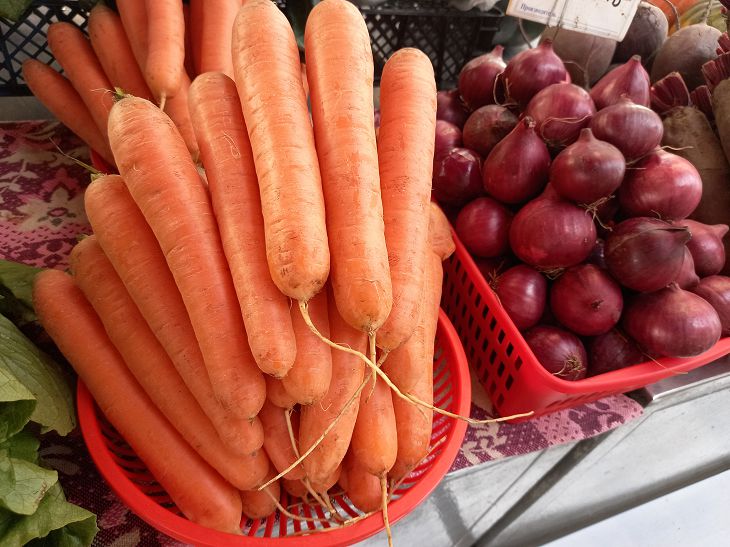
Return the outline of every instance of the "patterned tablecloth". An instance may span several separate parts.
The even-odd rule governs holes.
[[[0,258],[48,268],[66,268],[69,252],[80,234],[91,233],[83,208],[83,193],[90,176],[63,153],[88,162],[88,151],[67,129],[55,122],[0,123]],[[489,461],[543,449],[554,445],[591,437],[614,428],[641,415],[642,407],[627,397],[619,395],[517,424],[492,424],[470,427],[451,472]],[[61,483],[70,500],[96,513],[100,530],[94,544],[106,546],[180,545],[152,529],[125,508],[100,477],[91,461],[80,434],[76,433],[64,438],[50,435],[45,439],[41,453],[47,463],[59,471]],[[492,411],[489,399],[479,383],[473,380],[472,417],[487,418]]]

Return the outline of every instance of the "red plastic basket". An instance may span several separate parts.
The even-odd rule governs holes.
[[[136,455],[99,411],[84,384],[79,380],[77,398],[80,428],[92,459],[111,488],[130,509],[150,525],[176,539],[197,545],[220,547],[250,545],[349,545],[373,535],[384,529],[382,515],[375,514],[352,525],[326,532],[312,532],[323,525],[295,521],[278,513],[262,520],[241,522],[243,537],[205,528],[186,519]],[[467,423],[434,413],[430,455],[399,485],[389,509],[390,522],[394,523],[411,511],[431,493],[451,466],[463,441]],[[442,310],[439,317],[434,356],[434,404],[455,413],[468,416],[471,400],[471,389],[467,361],[455,330]],[[282,491],[281,503],[285,507],[298,502],[289,512],[307,517],[325,516],[320,508],[304,504]],[[361,515],[343,494],[333,498],[334,505],[345,518]],[[314,533],[302,535],[307,530]]]
[[[696,357],[680,359],[666,357],[577,381],[564,380],[549,373],[540,364],[498,300],[464,246],[455,234],[456,251],[444,264],[444,287],[442,305],[462,340],[469,362],[491,399],[499,415],[506,416],[534,411],[532,417],[593,401],[609,395],[631,391],[673,375],[694,369],[730,353],[730,338],[723,338],[708,351]],[[521,422],[530,418],[515,419]]]

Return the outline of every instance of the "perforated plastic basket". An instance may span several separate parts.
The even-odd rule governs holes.
[[[552,375],[542,367],[494,294],[466,249],[455,234],[456,252],[444,264],[445,279],[442,306],[459,334],[469,361],[500,415],[505,416],[534,411],[535,416],[593,401],[609,395],[631,391],[673,375],[694,369],[730,353],[730,338],[721,339],[714,347],[699,356],[683,359],[665,358],[636,365],[577,381],[568,381]]]
[[[92,459],[111,488],[129,508],[150,525],[176,539],[197,545],[220,547],[250,545],[349,545],[373,535],[384,528],[381,514],[376,514],[343,528],[315,532],[323,526],[293,520],[278,513],[264,520],[244,520],[241,525],[243,537],[204,528],[184,518],[142,462],[101,414],[83,383],[78,382],[77,403],[81,430]],[[394,523],[411,511],[431,493],[449,469],[463,441],[466,423],[434,413],[431,450],[428,456],[399,486],[389,507],[390,522]],[[467,361],[457,335],[445,314],[441,310],[435,343],[434,366],[434,404],[458,414],[469,415],[471,391]],[[321,509],[301,503],[298,499],[292,498],[282,490],[281,504],[285,507],[295,504],[289,512],[307,517],[325,516]],[[343,494],[332,498],[335,506],[345,519],[361,514]],[[398,527],[393,532],[398,539]]]

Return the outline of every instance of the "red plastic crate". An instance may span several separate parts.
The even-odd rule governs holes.
[[[500,417],[535,411],[532,417],[593,401],[609,395],[631,391],[673,375],[694,369],[730,353],[730,338],[723,338],[708,351],[693,358],[663,358],[577,381],[568,381],[552,375],[542,367],[489,286],[466,249],[455,234],[456,251],[444,264],[444,285],[442,306],[456,329],[463,344],[469,362],[492,401]],[[521,422],[530,418],[515,419]]]

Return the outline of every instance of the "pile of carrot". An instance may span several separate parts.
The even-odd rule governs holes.
[[[281,489],[331,508],[327,490],[339,487],[364,514],[384,509],[387,493],[428,455],[432,429],[434,344],[443,276],[441,263],[454,251],[448,220],[430,200],[437,94],[430,60],[419,50],[403,49],[388,59],[381,78],[381,123],[376,141],[373,111],[373,61],[367,28],[358,9],[345,0],[322,0],[311,13],[304,33],[311,120],[295,36],[282,12],[269,0],[232,1],[221,11],[203,11],[201,2],[191,2],[187,28],[181,1],[117,1],[120,15],[104,7],[94,8],[90,25],[91,46],[73,26],[61,22],[50,29],[51,46],[70,81],[45,70],[28,79],[32,88],[45,77],[67,92],[79,124],[71,128],[118,168],[118,175],[99,175],[87,188],[84,205],[94,233],[80,241],[71,254],[71,275],[54,269],[38,274],[33,297],[40,321],[88,387],[99,406],[188,518],[211,528],[239,534],[241,517],[262,518],[278,510]],[[189,135],[170,108],[183,96]],[[188,84],[185,64],[202,73]],[[192,59],[184,46],[190,28]],[[196,142],[197,158],[191,157],[190,142]],[[40,66],[28,63],[27,76]],[[201,178],[196,158],[206,171]]]

